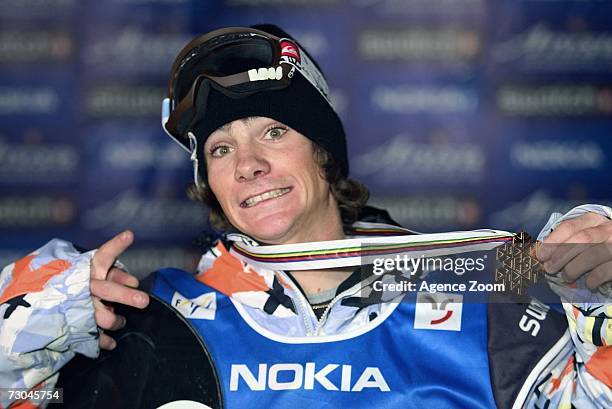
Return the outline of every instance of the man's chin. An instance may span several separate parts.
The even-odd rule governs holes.
[[[284,217],[277,214],[253,220],[249,220],[242,230],[246,234],[259,242],[271,244],[280,244],[287,239],[288,234],[294,224],[294,217]]]

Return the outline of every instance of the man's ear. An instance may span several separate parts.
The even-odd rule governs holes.
[[[326,161],[325,155],[323,151],[314,144],[316,143],[309,141],[311,145],[313,161],[317,167],[317,172],[319,176],[322,180],[327,181],[325,173],[324,164]],[[331,183],[330,186],[331,189]]]

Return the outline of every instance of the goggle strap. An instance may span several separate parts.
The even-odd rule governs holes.
[[[299,50],[301,60],[298,64],[285,60],[282,62],[288,63],[298,69],[304,78],[305,78],[309,81],[311,85],[315,87],[331,106],[330,92],[326,81],[321,72],[314,63],[302,49],[296,44],[294,40],[288,38],[284,38],[280,41],[289,41],[296,46]]]
[[[194,100],[194,92],[193,87],[185,98],[176,105],[169,116],[166,122],[168,128],[168,132],[173,133],[177,133],[177,124],[178,120],[186,110],[193,106]],[[170,101],[167,105],[170,106]],[[178,141],[175,137],[174,139]]]
[[[224,87],[228,87],[239,84],[245,83],[251,81],[247,72],[243,72],[236,74],[221,77],[207,76],[211,79],[216,82],[220,85]]]
[[[199,173],[199,162],[197,153],[198,151],[198,144],[196,136],[192,132],[188,132],[188,135],[190,144],[191,154],[190,158],[193,164],[194,180],[195,183],[198,188],[204,188],[203,182]]]
[[[170,115],[170,105],[171,103],[169,98],[164,98],[162,102],[162,111],[161,122],[164,132],[182,148],[190,154],[189,148],[182,142],[176,137],[167,129],[167,125],[169,121]]]

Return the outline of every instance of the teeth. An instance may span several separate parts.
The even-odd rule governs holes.
[[[251,207],[263,201],[274,198],[279,197],[289,192],[291,190],[288,188],[283,188],[281,189],[271,190],[260,195],[254,196],[247,199],[243,202],[246,207]]]

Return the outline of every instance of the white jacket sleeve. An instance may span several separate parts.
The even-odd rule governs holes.
[[[98,333],[89,286],[91,259],[95,251],[80,254],[69,242],[54,239],[31,254],[4,268],[0,274],[0,388],[32,388],[36,386],[51,387],[55,384],[58,372],[77,352],[93,358],[99,355]],[[11,403],[6,393],[0,397],[0,407],[7,407]],[[44,402],[31,402],[43,406]]]

